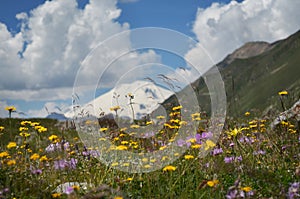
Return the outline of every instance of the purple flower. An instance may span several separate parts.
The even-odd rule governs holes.
[[[249,138],[245,136],[241,138],[238,140],[242,143],[246,143],[245,142],[249,144],[251,144],[255,142],[253,138],[251,138],[253,137]]]
[[[229,144],[230,147],[233,147],[234,145],[233,141],[232,143]]]
[[[71,186],[70,186],[66,188],[65,193],[68,195],[74,192],[74,188]]]
[[[57,170],[65,169],[68,165],[67,161],[63,159],[62,160],[58,160],[54,161],[54,168]]]
[[[42,171],[41,169],[33,169],[35,170],[31,170],[31,173],[35,175],[39,175],[43,172]]]
[[[238,156],[237,158],[236,156],[236,160],[240,162],[241,160],[242,162],[242,156]]]
[[[213,137],[213,134],[210,132],[204,132],[201,134],[201,138],[199,139],[208,139]]]
[[[180,139],[177,141],[177,145],[181,147],[187,144],[185,140],[181,139]]]
[[[293,183],[292,183],[288,190],[288,198],[291,199],[299,198],[300,196],[300,192],[299,188],[300,184],[299,182],[295,182]]]
[[[230,163],[234,161],[234,157],[225,157],[224,160],[225,163]]]
[[[237,191],[235,187],[230,187],[226,196],[227,199],[233,199],[237,198],[238,191]]]
[[[54,168],[57,170],[62,170],[67,168],[71,169],[75,169],[77,164],[78,160],[74,158],[72,158],[68,161],[63,159],[62,160],[58,160],[54,161]]]
[[[222,148],[216,148],[212,151],[212,155],[214,155],[215,156],[220,154],[224,152],[223,151]]]
[[[253,152],[253,155],[265,155],[266,153],[266,152],[262,150],[258,150],[258,151]]]
[[[234,157],[236,156],[233,156],[229,157],[225,157],[224,160],[225,163],[232,163],[234,161],[240,161],[238,162],[242,161],[242,156]]]
[[[76,166],[78,162],[78,160],[74,158],[71,158],[69,162],[68,163],[68,167],[71,169],[76,169]]]

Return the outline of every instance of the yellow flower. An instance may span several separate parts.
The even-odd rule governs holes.
[[[111,107],[110,110],[111,111],[116,111],[122,108],[119,106],[113,106],[115,107]]]
[[[0,153],[0,158],[7,157],[9,156],[9,153],[5,151]]]
[[[116,196],[116,197],[113,198],[115,199],[122,199],[124,198],[120,196]]]
[[[200,117],[200,113],[198,112],[196,113],[191,114],[192,119],[193,118],[196,117]]]
[[[45,155],[41,157],[40,160],[41,162],[46,161],[49,159],[45,156],[47,155]]]
[[[216,146],[216,144],[210,140],[206,140],[206,143],[205,150],[208,150],[210,148],[214,148],[212,147]]]
[[[0,131],[4,130],[5,128],[6,127],[0,126]]]
[[[30,159],[33,160],[35,160],[39,158],[40,157],[39,154],[35,153],[32,155],[31,155]]]
[[[14,160],[9,160],[7,163],[8,166],[15,165],[16,163],[16,161]]]
[[[194,159],[194,156],[192,155],[185,155],[184,158],[188,160],[190,159]]]
[[[103,132],[108,130],[108,128],[104,127],[99,129],[101,130],[99,131]]]
[[[247,111],[246,113],[245,111],[245,116],[249,116],[250,114],[251,113]]]
[[[182,109],[182,106],[177,106],[175,107],[172,108],[173,111]]]
[[[130,181],[134,180],[132,179],[134,178],[129,177],[125,180]]]
[[[53,198],[57,198],[61,196],[61,194],[59,193],[53,193],[52,196]]]
[[[8,149],[13,148],[15,148],[17,146],[16,142],[9,142],[9,144],[7,146]]]
[[[164,150],[167,146],[162,146],[158,149],[160,150]]]
[[[140,127],[139,125],[134,125],[136,124],[132,125],[131,124],[130,128],[136,129]]]
[[[165,167],[164,166],[163,171],[175,171],[176,169],[176,167],[171,165],[169,165]]]
[[[13,106],[8,106],[4,108],[6,109],[5,110],[12,112],[16,111],[16,108]]]
[[[131,164],[127,163],[123,163],[124,164],[122,165],[127,167]]]
[[[120,145],[116,147],[116,150],[127,150],[128,148],[128,147],[124,145]]]
[[[29,137],[30,135],[30,134],[26,132],[23,132],[19,133],[20,136],[25,137]]]
[[[146,125],[150,125],[153,124],[153,121],[148,121],[147,120]]]
[[[161,115],[156,117],[158,119],[164,119],[166,117]]]
[[[42,133],[47,131],[47,128],[41,126],[38,130],[39,133]]]
[[[243,187],[240,189],[246,192],[248,192],[252,190],[252,188],[248,186],[244,187]]]
[[[288,95],[288,92],[285,90],[283,91],[278,92],[278,93],[280,96],[287,95]]]
[[[58,136],[54,135],[52,135],[48,137],[49,140],[54,142],[54,141],[58,140]]]
[[[191,138],[187,140],[187,142],[194,143],[196,142],[196,138]]]
[[[117,166],[120,164],[117,162],[115,162],[111,164],[112,167]]]
[[[213,187],[219,183],[219,180],[209,180],[211,181],[207,181],[207,185],[211,187]]]
[[[143,167],[145,168],[151,168],[151,165],[148,164]]]
[[[195,144],[190,147],[194,149],[198,149],[202,146],[199,144]]]
[[[124,145],[129,144],[129,142],[127,141],[121,141],[121,144]]]
[[[80,188],[78,185],[73,185],[72,187],[73,189],[78,191]]]

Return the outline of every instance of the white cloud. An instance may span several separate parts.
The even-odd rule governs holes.
[[[119,16],[121,11],[116,6],[117,0],[106,1],[92,0],[82,9],[78,9],[76,0],[54,0],[48,1],[31,11],[29,15],[25,13],[19,13],[16,17],[21,21],[21,31],[14,35],[9,32],[5,24],[0,23],[0,97],[8,99],[41,100],[49,99],[54,100],[70,98],[72,89],[76,74],[81,62],[94,47],[109,37],[125,30],[129,30],[129,24],[120,24],[116,20]],[[99,70],[99,67],[106,67],[98,64],[103,62],[109,57],[113,55],[119,54],[122,50],[131,48],[130,38],[124,37],[112,46],[109,51],[99,57],[98,62],[90,66],[85,75],[88,78],[90,74],[95,76],[95,70]],[[131,64],[140,64],[148,60],[156,61],[160,59],[155,53],[154,52],[135,53],[137,56],[134,61],[130,60],[126,60],[121,64],[122,69],[114,71],[113,76],[117,76]]]
[[[245,43],[251,41],[262,41],[273,42],[277,40],[282,39],[299,30],[300,26],[300,11],[300,1],[288,0],[246,0],[241,3],[238,3],[234,1],[226,5],[217,3],[213,3],[210,7],[205,9],[199,8],[193,28],[193,32],[195,33],[197,38],[208,53],[209,56],[217,63],[223,59],[227,55]],[[203,63],[203,61],[207,60],[208,56],[204,54],[199,54],[199,50],[202,51],[200,46],[192,49],[185,55],[185,58],[193,61],[193,63]],[[209,64],[210,60],[206,63]]]

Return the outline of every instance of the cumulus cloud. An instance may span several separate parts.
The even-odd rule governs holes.
[[[190,50],[185,56],[186,59],[193,60],[194,63],[203,63],[204,67],[208,70],[210,61],[204,61],[211,58],[216,64],[227,55],[247,42],[252,41],[262,41],[273,42],[282,39],[299,30],[300,26],[300,11],[300,1],[288,0],[246,0],[240,3],[233,1],[228,4],[213,3],[211,6],[205,9],[201,8],[198,9],[197,15],[194,23],[193,30],[200,44],[200,45]],[[203,47],[207,52],[207,54],[198,53]]]
[[[81,62],[99,43],[104,41],[111,36],[129,29],[129,25],[125,23],[121,24],[115,20],[120,16],[121,10],[116,7],[117,0],[104,1],[92,0],[83,9],[79,9],[76,0],[54,0],[52,1],[47,1],[33,10],[29,14],[23,13],[19,13],[16,17],[20,20],[21,26],[21,31],[16,34],[12,34],[7,28],[6,25],[0,22],[0,97],[8,99],[41,100],[50,100],[65,99],[71,96],[72,87]],[[98,57],[97,63],[89,66],[89,70],[85,71],[87,79],[92,75],[97,75],[94,71],[99,71],[99,67],[106,67],[101,65],[109,56],[117,54],[126,49],[130,50],[131,46],[129,34],[128,37],[124,37],[104,54]],[[159,57],[153,52],[146,51],[142,53],[136,53],[135,64],[140,64],[148,60],[158,61]],[[121,66],[123,70],[116,70],[112,77],[125,70],[128,65],[132,63],[132,60],[125,60]]]

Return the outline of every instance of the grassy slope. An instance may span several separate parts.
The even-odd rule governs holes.
[[[246,59],[237,59],[225,67],[219,67],[225,86],[227,96],[228,114],[230,116],[238,116],[249,110],[256,110],[263,111],[271,105],[278,106],[280,102],[278,92],[282,90],[288,90],[291,96],[289,97],[290,101],[287,106],[289,106],[300,97],[300,80],[299,76],[300,72],[300,31],[288,38],[274,43],[275,47],[271,49],[271,50],[257,56]],[[198,96],[199,106],[210,113],[210,99],[208,94],[208,90],[202,78],[200,78],[192,84]],[[173,96],[166,100],[166,103],[175,102],[175,97]],[[222,61],[221,63],[217,65],[222,65]]]

